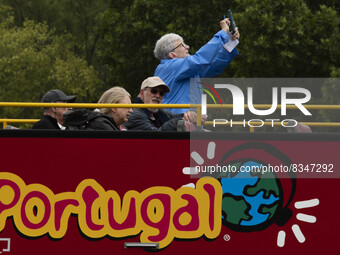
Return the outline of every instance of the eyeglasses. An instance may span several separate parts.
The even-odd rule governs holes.
[[[164,90],[160,90],[156,88],[150,88],[151,93],[156,95],[158,92],[160,96],[163,97],[165,93]]]
[[[178,47],[182,46],[186,49],[188,45],[187,45],[183,42],[182,41],[179,45],[174,48],[171,52],[172,52],[178,48]]]

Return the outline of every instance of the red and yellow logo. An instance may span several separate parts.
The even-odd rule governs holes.
[[[161,186],[149,188],[140,193],[133,190],[128,191],[122,199],[115,190],[105,190],[99,183],[92,179],[83,180],[77,187],[74,192],[67,192],[55,194],[47,187],[41,184],[26,184],[20,177],[14,174],[1,172],[0,177],[0,232],[4,229],[8,217],[12,217],[17,229],[23,234],[30,237],[37,237],[47,234],[53,238],[60,239],[66,234],[70,215],[77,215],[79,228],[83,234],[91,238],[101,238],[107,236],[121,238],[140,234],[140,241],[148,243],[159,243],[159,248],[163,248],[169,245],[174,238],[189,239],[197,238],[204,236],[210,239],[216,238],[221,230],[221,215],[222,193],[221,183],[213,178],[200,178],[196,184],[196,188],[182,187],[176,190]]]

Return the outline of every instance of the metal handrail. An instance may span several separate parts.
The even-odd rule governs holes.
[[[69,107],[76,108],[191,108],[191,104],[109,104],[87,103],[40,103],[20,102],[0,102],[0,107],[38,107],[42,108],[47,107],[58,107],[65,108]]]
[[[0,102],[0,107],[58,107],[63,107],[84,108],[128,108],[132,107],[133,108],[197,108],[201,108],[201,104],[109,104],[87,103],[42,103],[20,102]],[[305,109],[316,110],[320,110],[324,109],[329,110],[340,110],[340,105],[304,105]],[[225,104],[221,105],[217,104],[207,104],[207,108],[233,108],[233,104]],[[253,104],[254,108],[259,109],[268,109],[273,105],[267,104]],[[287,105],[286,108],[289,109],[298,109],[296,105]],[[281,109],[281,105],[277,105],[277,109]],[[243,107],[248,108],[247,103]]]
[[[191,108],[189,104],[162,104],[158,105],[154,104],[109,104],[87,103],[42,103],[20,102],[0,102],[0,107],[34,107],[38,108],[51,107],[61,107],[84,108]],[[7,125],[9,123],[34,123],[40,120],[38,119],[0,119],[0,123],[3,123],[3,130]]]
[[[40,108],[49,107],[61,107],[84,108],[175,108],[196,109],[197,117],[196,126],[202,126],[201,117],[201,104],[109,104],[87,103],[42,103],[20,102],[0,102],[0,107],[36,107]],[[340,105],[304,105],[305,109],[316,110],[340,110]],[[40,119],[0,119],[0,123],[3,123],[3,128],[5,128],[8,123],[35,123]],[[332,122],[300,122],[303,124],[310,126],[321,126],[336,127],[340,126],[340,123]],[[207,104],[207,108],[219,108],[232,109],[234,104],[225,104],[221,105],[215,104]],[[252,105],[257,109],[268,109],[273,105],[267,104],[256,104]],[[285,109],[298,109],[297,105],[287,105]],[[272,125],[272,122],[264,122],[264,125]],[[206,120],[205,124],[210,125],[213,123]],[[277,109],[281,109],[281,105],[277,105]],[[247,103],[243,107],[248,108]],[[253,129],[249,130],[253,132]],[[233,122],[236,124],[238,122]],[[255,124],[257,122],[252,122]]]

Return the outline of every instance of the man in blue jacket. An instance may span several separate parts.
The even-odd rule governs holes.
[[[156,69],[154,75],[160,77],[169,87],[171,92],[164,95],[163,104],[200,104],[202,91],[199,81],[190,84],[190,78],[197,78],[214,77],[222,73],[224,69],[238,53],[235,47],[230,53],[223,46],[230,40],[239,39],[239,33],[236,27],[234,35],[228,34],[230,22],[229,19],[225,19],[220,22],[221,29],[207,44],[202,47],[193,55],[189,55],[189,46],[184,43],[182,37],[173,33],[162,36],[157,42],[154,51],[154,56],[162,61]],[[183,113],[187,111],[186,109],[168,109],[175,113]]]

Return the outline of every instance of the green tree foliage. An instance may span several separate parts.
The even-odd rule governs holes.
[[[97,29],[101,16],[106,8],[106,4],[104,0],[71,0],[57,0],[59,1],[51,0],[0,0],[3,3],[12,7],[14,11],[15,23],[18,26],[22,26],[27,19],[48,24],[49,27],[55,29],[56,34],[60,34],[69,33],[73,35],[73,39],[75,43],[73,51],[78,54],[84,57],[91,66],[95,61],[96,53],[96,47],[97,43],[100,38]]]
[[[67,35],[61,36],[55,35],[53,30],[49,30],[48,25],[41,23],[37,23],[28,20],[24,22],[23,27],[18,27],[13,24],[14,19],[11,11],[8,7],[0,6],[0,69],[0,102],[13,101],[40,102],[44,93],[51,89],[56,88],[60,89],[69,94],[76,94],[80,102],[96,101],[98,92],[97,88],[99,80],[93,67],[89,67],[86,61],[76,56],[72,51],[72,42]],[[40,116],[42,112],[27,108],[0,109],[2,118],[10,117],[31,118]]]
[[[313,10],[317,10],[322,6],[326,6],[334,8],[338,13],[340,10],[340,2],[337,0],[306,0],[307,5]]]
[[[313,12],[302,0],[274,1],[269,0],[236,0],[239,11],[235,14],[242,36],[241,43],[239,48],[242,53],[235,68],[236,70],[235,75],[245,77],[329,77],[332,67],[339,64],[339,60],[338,55],[340,51],[333,46],[338,42],[339,28],[339,18],[336,12],[331,8],[323,6],[318,10]]]

